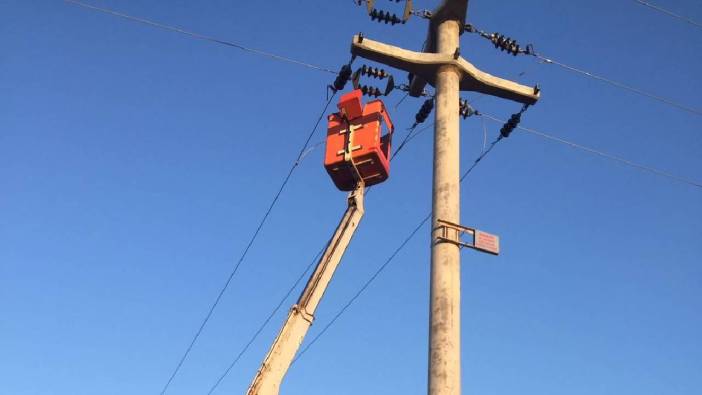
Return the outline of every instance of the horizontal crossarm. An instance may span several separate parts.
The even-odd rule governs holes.
[[[535,88],[523,85],[488,74],[478,69],[460,56],[456,57],[450,54],[425,53],[412,51],[375,41],[355,35],[353,39],[351,50],[352,54],[396,68],[419,76],[433,86],[435,85],[435,80],[438,68],[445,65],[453,65],[461,72],[460,91],[475,91],[525,104],[534,104],[539,98],[539,93]]]

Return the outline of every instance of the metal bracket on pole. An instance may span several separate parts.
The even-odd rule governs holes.
[[[435,229],[437,231],[435,238],[437,243],[444,242],[452,243],[461,247],[466,247],[489,253],[495,255],[499,255],[499,237],[476,229],[463,226],[462,225],[439,219],[438,225]],[[463,241],[461,236],[465,234],[472,236],[472,242]]]

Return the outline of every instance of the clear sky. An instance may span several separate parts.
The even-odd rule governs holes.
[[[109,16],[58,1],[4,0],[0,2],[0,371],[0,395],[158,394],[250,237],[325,102],[325,87],[334,76]],[[464,394],[699,395],[702,374],[702,189],[639,171],[523,132],[516,132],[493,151],[462,186],[462,223],[501,235],[502,255],[496,257],[465,250],[462,254],[462,364]],[[553,58],[656,93],[698,109],[702,107],[702,30],[627,0],[609,1],[470,1],[469,21],[486,30],[505,33]],[[284,394],[421,394],[426,392],[428,306],[429,234],[425,227],[337,322],[290,370],[282,389]],[[484,71],[543,87],[543,99],[523,116],[524,125],[691,179],[702,180],[701,117],[522,56],[515,58],[494,50],[486,40],[464,35],[461,53]],[[345,207],[345,194],[335,189],[322,167],[322,149],[316,149],[301,163],[168,394],[205,394],[333,231]],[[419,50],[428,23],[418,18],[398,27],[376,24],[350,1],[93,1],[97,4],[335,69],[348,60],[351,35],[363,30],[367,37]],[[431,132],[415,138],[393,164],[391,178],[367,198],[365,219],[320,307],[308,340],[324,326],[429,211],[431,194]],[[286,314],[290,298],[214,393],[243,394]],[[462,121],[462,167],[466,169],[481,149],[484,131],[479,117]],[[408,99],[390,113],[402,138],[422,100]],[[520,105],[484,97],[474,107],[506,119]],[[702,2],[671,0],[660,4],[701,21]],[[487,121],[489,138],[497,135],[500,125]],[[402,96],[398,91],[385,100],[392,109]],[[438,2],[416,0],[417,8],[433,8]],[[380,6],[391,9],[395,3],[378,0]],[[324,126],[312,140],[322,139]]]

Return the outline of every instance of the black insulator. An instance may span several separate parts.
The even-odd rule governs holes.
[[[357,88],[362,91],[362,94],[367,96],[376,97],[382,96],[382,91],[377,87],[369,86],[365,85],[361,85]]]
[[[388,74],[384,69],[370,67],[370,66],[363,65],[361,69],[360,68],[362,76],[363,75],[367,75],[367,76],[379,79],[383,79],[389,76],[389,72]]]
[[[392,14],[388,11],[379,10],[374,8],[370,11],[369,15],[373,21],[383,22],[386,24],[390,23],[392,26],[399,23],[404,24],[406,21],[399,17],[395,14]]]
[[[419,124],[424,122],[430,114],[432,111],[434,106],[434,102],[433,99],[427,99],[423,104],[420,109],[415,116],[416,124]]]
[[[516,113],[512,115],[508,121],[503,126],[500,131],[501,136],[505,138],[509,136],[518,125],[520,123],[521,117],[521,111],[520,113]]]
[[[371,66],[364,65],[354,72],[351,78],[354,89],[362,89],[364,86],[360,84],[360,77],[363,75],[378,79],[387,79],[387,83],[383,92],[379,88],[375,88],[371,90],[371,87],[365,86],[366,90],[362,93],[372,96],[389,95],[395,87],[393,76],[383,69],[371,67]]]
[[[494,33],[490,35],[490,41],[494,44],[495,48],[498,48],[503,51],[507,51],[509,53],[515,55],[515,56],[521,52],[521,48],[520,47],[515,40],[498,33]]]
[[[350,65],[347,64],[342,66],[333,84],[333,90],[338,91],[343,90],[352,73],[352,70]]]

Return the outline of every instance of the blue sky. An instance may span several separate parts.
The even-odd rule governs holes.
[[[0,394],[155,394],[160,390],[254,230],[323,105],[331,75],[141,25],[57,1],[7,1],[0,1],[0,306]],[[462,254],[463,384],[465,394],[697,394],[701,385],[702,355],[702,191],[518,131],[493,151],[462,186],[462,223],[501,235],[502,255],[496,257],[465,250]],[[619,80],[700,109],[702,30],[628,1],[474,1],[470,4],[469,21],[486,30],[503,32],[555,59]],[[429,234],[426,227],[324,336],[290,370],[283,387],[287,394],[418,394],[426,392],[428,304]],[[485,71],[543,87],[542,100],[525,114],[521,124],[688,178],[702,180],[700,117],[527,58],[503,55],[478,37],[462,36],[462,55]],[[299,167],[168,394],[205,394],[332,232],[345,207],[345,194],[336,190],[322,168],[322,150],[312,151]],[[372,22],[350,1],[304,1],[94,1],[99,5],[335,69],[348,60],[351,36],[361,30],[367,37],[419,50],[427,25],[417,17],[404,26],[389,27]],[[431,194],[431,132],[414,139],[392,165],[391,178],[367,198],[365,219],[321,305],[308,339],[315,336],[428,212]],[[243,393],[286,314],[289,299],[215,393]],[[462,167],[466,169],[481,149],[484,132],[479,118],[462,121]],[[422,100],[408,99],[390,113],[401,137]],[[475,107],[506,119],[518,104],[485,97]],[[678,0],[660,4],[700,21],[702,3]],[[385,100],[391,108],[402,96],[397,92]],[[418,8],[433,8],[436,1],[416,1]],[[487,121],[490,138],[501,126]]]

